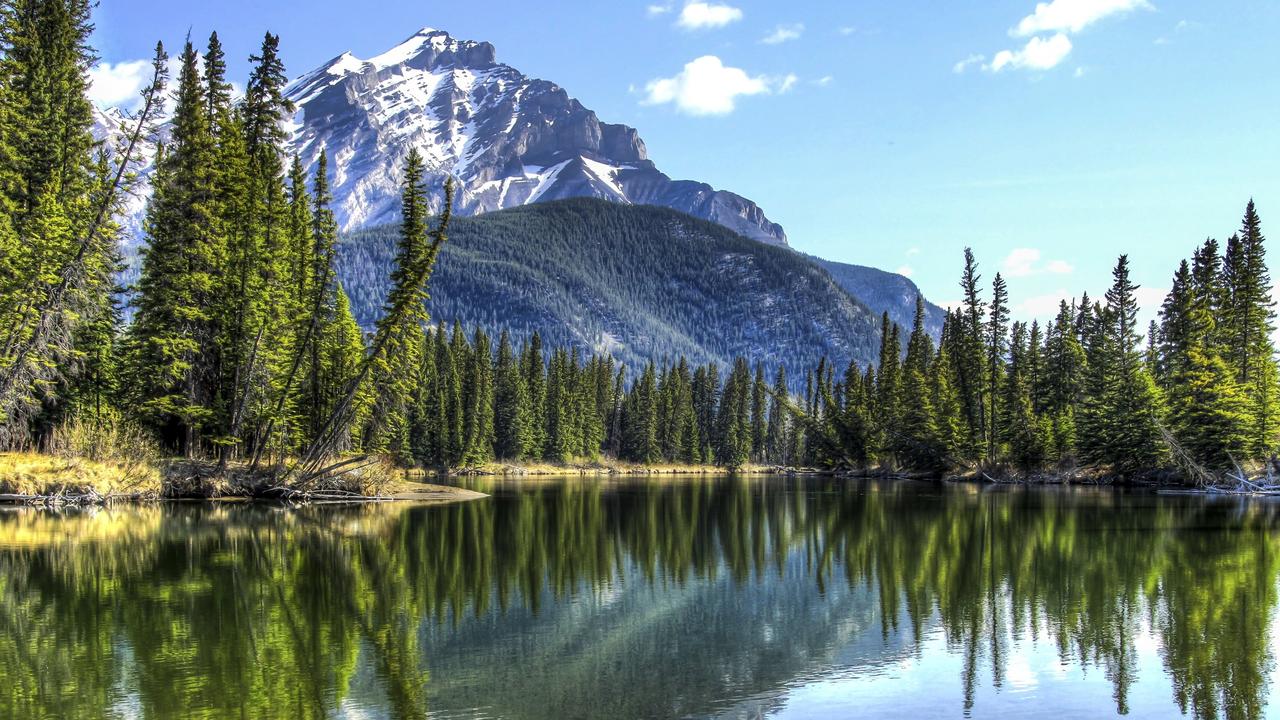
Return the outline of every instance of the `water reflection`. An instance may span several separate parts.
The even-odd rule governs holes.
[[[881,685],[924,692],[887,700],[903,715],[980,713],[1029,689],[1031,706],[1062,718],[1052,691],[1071,699],[1082,712],[1248,718],[1264,715],[1273,663],[1271,647],[1280,536],[1272,504],[1079,490],[1003,490],[773,478],[625,484],[564,482],[495,487],[493,499],[445,507],[283,508],[187,505],[70,513],[0,512],[0,718],[143,717],[667,717],[798,713],[797,704],[824,693],[806,714],[841,716],[870,707]],[[1065,667],[1061,678],[1039,678],[1026,667],[1033,648]],[[1093,689],[1099,671],[1110,693]]]

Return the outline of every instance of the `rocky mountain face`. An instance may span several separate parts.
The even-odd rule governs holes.
[[[365,61],[346,52],[293,82],[286,92],[298,109],[293,128],[293,148],[311,170],[322,149],[329,153],[337,219],[344,232],[397,220],[400,169],[411,147],[423,153],[438,185],[450,174],[458,181],[457,211],[472,215],[544,201],[584,197],[629,204],[663,206],[714,222],[746,237],[775,245],[787,245],[786,232],[750,200],[702,183],[669,179],[648,159],[645,145],[635,128],[603,122],[557,84],[528,77],[499,61],[490,43],[458,40],[443,31],[423,29],[393,49]]]

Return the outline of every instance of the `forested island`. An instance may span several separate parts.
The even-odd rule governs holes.
[[[167,51],[157,44],[152,77],[138,110],[109,142],[94,139],[87,83],[91,4],[81,0],[10,0],[0,20],[0,442],[12,466],[38,467],[40,454],[133,468],[166,460],[165,494],[283,496],[327,487],[363,493],[373,458],[400,469],[483,471],[543,462],[561,467],[677,466],[735,471],[751,467],[1016,480],[1146,481],[1267,491],[1278,432],[1273,309],[1260,217],[1250,201],[1240,231],[1222,245],[1209,239],[1178,267],[1157,321],[1142,329],[1127,257],[1120,256],[1104,299],[1079,296],[1045,324],[1010,322],[1008,290],[998,273],[985,297],[977,260],[966,250],[962,274],[963,306],[951,311],[937,340],[927,331],[923,297],[912,329],[882,319],[879,364],[801,367],[743,357],[724,368],[676,357],[624,368],[608,352],[573,346],[544,347],[541,339],[445,323],[425,310],[430,275],[448,235],[454,188],[431,198],[421,155],[411,152],[402,173],[402,217],[384,311],[374,327],[361,329],[335,271],[337,236],[325,157],[312,178],[285,148],[283,125],[292,114],[277,35],[266,34],[241,99],[233,98],[217,33],[199,50],[188,40],[172,79]],[[118,214],[135,186],[144,146],[157,147],[141,275],[131,287],[121,287]],[[24,496],[65,489],[65,481],[31,485],[7,480],[0,465],[0,492]]]

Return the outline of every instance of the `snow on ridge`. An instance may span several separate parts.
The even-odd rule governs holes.
[[[573,160],[566,160],[545,170],[539,174],[539,182],[526,200],[526,204],[530,204],[534,203],[554,185],[560,174]]]
[[[447,33],[429,28],[423,28],[401,44],[367,61],[379,70],[401,64],[418,55],[429,45],[437,51],[443,51],[451,46],[455,46],[459,43],[452,38]]]
[[[617,178],[617,174],[623,167],[611,165],[582,156],[581,158],[587,171],[598,180],[609,188],[616,195],[618,200],[630,203],[627,195]]]

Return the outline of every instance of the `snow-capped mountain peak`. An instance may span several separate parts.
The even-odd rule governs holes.
[[[595,197],[618,202],[667,206],[709,219],[761,241],[786,244],[785,232],[748,199],[695,182],[670,180],[648,160],[645,145],[634,128],[600,122],[597,116],[554,83],[530,78],[497,60],[495,48],[489,43],[455,39],[446,32],[425,27],[401,43],[367,60],[346,52],[290,84],[287,94],[297,107],[293,148],[311,169],[322,149],[329,153],[337,219],[344,231],[394,221],[398,212],[399,170],[411,147],[422,153],[438,184],[449,174],[458,182],[458,211],[473,214],[540,201],[572,197]]]

